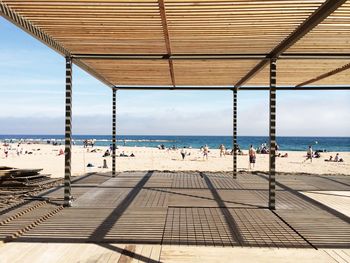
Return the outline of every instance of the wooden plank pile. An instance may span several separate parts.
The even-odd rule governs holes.
[[[28,198],[31,198],[37,194],[41,191],[58,185],[62,182],[62,178],[50,178],[50,175],[46,174],[41,174],[42,169],[19,169],[11,167],[0,166],[0,215],[3,209],[6,209],[23,201]]]
[[[17,186],[21,185],[26,186],[38,183],[39,182],[46,180],[50,178],[50,175],[46,174],[41,174],[39,173],[43,170],[41,169],[20,169],[11,167],[1,166],[0,167],[0,186],[9,186],[13,185]]]

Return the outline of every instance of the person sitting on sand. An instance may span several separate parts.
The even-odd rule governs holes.
[[[128,157],[135,157],[135,156],[132,152],[131,155]]]
[[[234,151],[236,151],[238,155],[245,155],[242,150],[241,150],[239,145],[237,143],[231,151],[230,154],[231,155],[235,154],[234,153]]]
[[[203,161],[204,159],[208,160],[208,157],[209,149],[207,145],[205,145],[203,149]]]
[[[341,157],[340,159],[339,153],[337,153],[334,159],[334,162],[343,162],[344,161]]]
[[[332,162],[333,160],[333,156],[330,156],[329,159],[325,159],[326,162]]]
[[[219,147],[220,151],[220,157],[224,156],[225,154],[225,147],[222,143]]]
[[[252,169],[253,166],[253,168],[255,167],[256,157],[256,151],[253,147],[253,145],[250,145],[249,152],[249,169]]]
[[[266,146],[263,146],[263,147],[260,152],[262,154],[268,154],[268,150]]]
[[[102,157],[105,157],[110,156],[110,152],[108,148],[103,155]]]
[[[121,152],[119,156],[122,157],[127,157],[129,156],[125,154],[123,150],[122,154]]]
[[[63,155],[64,155],[64,153],[63,149],[60,149],[59,152],[58,156]]]
[[[278,157],[279,157],[283,158],[288,157],[288,153],[283,154],[281,153],[277,153],[279,154],[275,156]]]
[[[313,158],[320,158],[321,157],[320,153],[316,151],[313,156]]]
[[[337,153],[334,159],[334,162],[338,162],[339,160],[339,153]]]

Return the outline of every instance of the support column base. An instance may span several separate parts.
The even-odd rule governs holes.
[[[71,196],[67,201],[65,198],[63,206],[66,207],[71,207],[72,205],[73,199]]]

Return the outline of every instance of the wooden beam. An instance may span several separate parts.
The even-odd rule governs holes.
[[[168,57],[169,69],[172,82],[173,86],[175,87],[176,85],[174,71],[173,63],[171,58],[170,57],[172,54],[171,50],[171,46],[168,28],[166,14],[164,2],[164,0],[158,0],[159,9],[161,18],[164,36],[167,53]]]
[[[332,0],[328,0],[324,3],[312,14],[294,31],[278,45],[271,51],[268,57],[271,58],[276,58],[280,56],[284,52],[319,24],[337,9],[347,1],[345,0],[338,0],[336,1]],[[236,83],[235,87],[239,88],[240,87],[259,72],[268,64],[268,60],[262,60],[251,70]]]
[[[350,69],[350,63],[349,63],[345,65],[344,66],[328,72],[314,78],[307,81],[301,83],[296,86],[297,87],[301,87],[318,81],[323,79],[334,75],[346,70]]]
[[[211,59],[216,60],[226,60],[224,59],[233,60],[269,60],[269,54],[265,54],[261,53],[262,54],[174,54],[170,55],[164,54],[72,54],[72,58],[77,59],[119,60],[162,60],[166,59],[177,60],[207,60]],[[284,53],[278,59],[290,59],[294,60],[313,59],[329,59],[350,60],[350,53],[289,53]]]
[[[236,87],[224,86],[174,86],[176,87],[170,86],[119,86],[114,88],[116,88],[119,90],[159,90],[157,91],[166,90],[178,90],[182,91],[186,90],[197,91],[206,91],[204,90],[213,91],[233,91]],[[350,86],[315,86],[303,87],[285,86],[276,87],[276,90],[281,91],[350,91]],[[269,91],[271,87],[267,86],[253,86],[251,87],[242,87],[238,90],[243,91]]]

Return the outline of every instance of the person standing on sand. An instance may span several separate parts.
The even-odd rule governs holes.
[[[8,156],[8,148],[6,146],[4,150],[5,158],[9,157]]]
[[[181,151],[182,160],[184,160],[186,155],[187,155],[187,153],[185,149],[183,148]]]
[[[226,150],[224,145],[222,143],[219,148],[220,150],[220,157],[224,156],[225,154],[225,150]]]
[[[250,145],[249,152],[249,169],[251,169],[255,167],[256,157],[256,151],[253,147],[253,145]]]
[[[208,160],[208,157],[209,149],[207,145],[205,145],[203,149],[203,161],[204,159]]]

